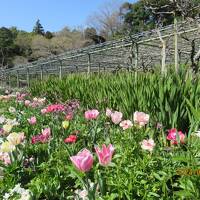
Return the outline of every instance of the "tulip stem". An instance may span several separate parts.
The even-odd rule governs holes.
[[[89,175],[90,174],[86,173],[86,189],[88,192],[88,196],[89,200],[95,200],[95,195],[96,189],[95,191],[91,190],[89,180]]]

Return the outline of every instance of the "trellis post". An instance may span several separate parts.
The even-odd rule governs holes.
[[[3,89],[3,75],[1,78],[1,86]]]
[[[43,66],[41,64],[40,69],[40,79],[42,82],[43,78]]]
[[[166,41],[163,40],[162,45],[162,49],[161,53],[162,57],[162,63],[161,68],[162,66],[161,70],[161,73],[164,75],[166,75],[167,71],[166,70]]]
[[[62,61],[60,59],[59,72],[59,79],[62,79]]]
[[[135,66],[134,66],[136,70],[138,67],[138,45],[139,44],[135,43],[135,49],[134,53],[135,61]]]
[[[11,87],[11,77],[9,73],[8,78],[9,90]]]
[[[16,71],[17,75],[16,73],[17,81],[17,87],[19,88],[20,87],[19,80],[19,71],[18,70]]]
[[[161,34],[159,29],[156,30],[156,31],[158,35],[161,42],[162,47],[161,52],[161,73],[162,75],[166,75],[167,74],[166,65],[166,42],[163,38]]]
[[[182,53],[179,49],[178,54],[179,61],[178,62],[180,67],[181,61],[182,58],[181,57]]]
[[[132,71],[134,64],[133,60],[134,56],[134,41],[132,41],[132,44],[130,50],[130,61],[131,67],[130,65]]]
[[[100,65],[102,64],[98,63],[98,74],[100,74]]]
[[[92,54],[88,53],[88,68],[87,73],[90,74],[91,70],[91,55]]]
[[[174,50],[175,65],[175,69],[176,73],[177,73],[179,69],[178,60],[178,32],[177,34],[178,30],[177,25],[177,20],[175,16],[174,21],[174,44],[175,52]]]
[[[30,87],[30,79],[29,68],[27,66],[27,78],[26,76],[27,80],[27,86]]]

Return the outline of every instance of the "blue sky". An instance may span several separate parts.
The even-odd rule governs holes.
[[[76,27],[80,26],[84,27],[86,23],[88,16],[97,11],[104,3],[109,0],[3,0],[1,1],[0,22],[0,27],[4,26],[7,27],[15,26],[20,29],[28,31],[32,31],[34,25],[37,19],[40,19],[41,23],[46,31],[60,31],[63,27],[68,26],[72,28],[76,28]],[[128,2],[133,2],[136,0],[128,0]]]

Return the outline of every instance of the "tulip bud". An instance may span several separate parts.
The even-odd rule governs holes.
[[[62,122],[62,126],[65,130],[66,129],[69,127],[69,121],[64,121]]]

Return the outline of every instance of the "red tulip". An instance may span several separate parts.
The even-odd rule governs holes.
[[[66,143],[75,143],[77,139],[77,136],[75,135],[71,135],[63,141]]]

